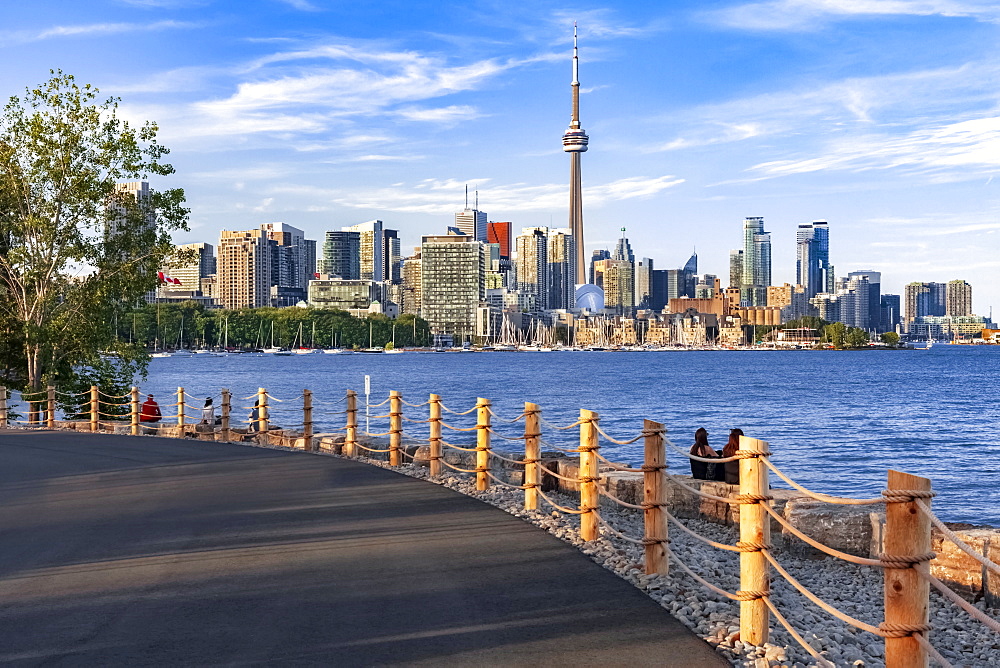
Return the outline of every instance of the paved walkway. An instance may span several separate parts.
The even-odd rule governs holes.
[[[0,431],[0,665],[215,665],[278,664],[351,666],[386,665],[725,666],[725,662],[652,600],[558,539],[497,509],[447,489],[358,462],[226,444],[152,438],[48,432]]]

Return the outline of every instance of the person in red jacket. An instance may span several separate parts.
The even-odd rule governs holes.
[[[140,422],[158,422],[161,418],[161,412],[157,402],[155,402],[153,395],[150,394],[142,405],[140,412]]]

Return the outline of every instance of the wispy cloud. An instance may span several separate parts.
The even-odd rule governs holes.
[[[102,36],[133,32],[155,31],[171,29],[200,28],[204,25],[200,23],[169,20],[150,23],[102,23],[71,25],[60,25],[38,31],[6,31],[0,32],[0,44],[4,43],[8,44],[25,43],[63,37],[92,36]]]
[[[704,12],[702,17],[715,24],[731,28],[751,30],[810,30],[818,28],[829,22],[838,20],[882,17],[894,15],[961,17],[991,22],[1000,21],[1000,8],[991,0],[770,0],[745,4]]]
[[[315,12],[322,11],[322,8],[319,7],[307,0],[277,0],[281,3],[289,6],[300,11]]]
[[[413,184],[395,184],[389,187],[347,192],[339,190],[289,184],[275,187],[272,193],[302,196],[331,206],[399,212],[444,215],[453,213],[456,199],[467,182],[479,183],[480,198],[496,211],[515,212],[559,210],[565,208],[566,184],[551,184],[533,185],[521,183],[493,185],[488,178],[467,180],[449,179],[429,179]],[[600,207],[610,202],[650,197],[685,181],[672,176],[656,177],[630,177],[585,188],[584,194],[588,207]]]

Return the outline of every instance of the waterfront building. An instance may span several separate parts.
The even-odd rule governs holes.
[[[585,242],[583,221],[581,159],[582,153],[588,151],[589,137],[581,126],[579,115],[579,63],[576,25],[574,25],[573,70],[573,79],[571,83],[572,97],[572,112],[569,127],[562,137],[564,151],[570,153],[569,227],[576,244],[576,261],[577,275],[575,282],[580,285],[586,283],[585,266]]]
[[[761,306],[766,305],[766,287],[771,285],[771,243],[770,234],[764,230],[764,221],[762,217],[746,217],[743,226],[744,243],[743,248],[743,270],[741,283],[742,301],[748,306]]]
[[[989,318],[982,316],[966,315],[964,316],[917,316],[909,325],[908,333],[911,338],[919,340],[927,339],[942,340],[949,340],[957,338],[970,338],[986,329],[995,327]]]
[[[231,231],[223,230],[220,234],[217,257],[217,299],[223,308],[232,309],[264,307],[270,305],[272,278],[272,263],[277,243],[269,238],[266,231],[258,229],[243,231]]]
[[[634,301],[638,309],[647,309],[651,308],[652,298],[652,280],[654,263],[651,258],[642,258],[635,266],[634,272],[635,280],[635,297]]]
[[[853,272],[848,278],[842,279],[841,284],[837,294],[840,305],[839,313],[840,317],[839,321],[850,327],[854,327],[867,330],[873,326],[871,306],[871,295],[873,287],[868,278],[873,275],[878,276],[878,272]],[[876,297],[880,296],[876,291]],[[874,313],[878,314],[878,308]]]
[[[286,296],[272,306],[283,306],[292,305],[306,298],[307,283],[313,278],[316,268],[316,241],[306,239],[302,230],[282,222],[262,223],[261,228],[270,240],[275,241],[276,247],[272,255],[272,288],[278,288],[275,293],[282,293]]]
[[[965,281],[960,279],[949,281],[946,285],[946,306],[945,315],[956,317],[972,315],[972,286]]]
[[[374,220],[342,228],[342,231],[359,232],[359,250],[360,280],[384,281],[385,271],[383,262],[385,255],[383,248],[384,240],[384,223],[380,220]]]
[[[730,250],[729,257],[729,283],[728,287],[733,288],[740,288],[742,284],[743,270],[743,250],[738,249]]]
[[[841,296],[833,293],[821,292],[809,299],[810,306],[814,313],[821,319],[831,322],[840,322],[840,314]]]
[[[310,280],[308,291],[308,303],[311,307],[325,309],[336,309],[346,311],[365,309],[369,309],[373,302],[377,301],[377,287],[374,281],[356,280],[347,280],[326,275],[321,275],[319,279]]]
[[[414,255],[405,259],[402,266],[402,275],[403,297],[400,306],[403,313],[419,315],[421,311],[421,297],[422,269],[421,248],[417,246],[414,250]]]
[[[604,308],[618,315],[631,315],[635,305],[634,300],[633,268],[631,263],[625,260],[606,259],[596,262],[594,266],[595,284],[604,291]]]
[[[575,240],[569,228],[560,228],[549,231],[547,248],[549,292],[548,309],[571,309],[575,307],[575,299],[576,255]]]
[[[489,221],[487,225],[486,241],[489,243],[498,244],[500,249],[500,257],[507,260],[511,259],[511,234],[512,222],[497,222]]]
[[[175,256],[163,269],[163,273],[180,282],[163,284],[157,291],[157,299],[192,298],[202,297],[201,286],[201,280],[216,273],[216,261],[213,244],[205,243],[193,243],[175,246]]]
[[[380,278],[374,279],[394,284],[401,282],[401,257],[400,242],[397,230],[385,229],[383,231],[382,251],[383,255],[382,261],[383,273]]]
[[[847,276],[850,288],[850,282],[863,279],[867,283],[866,287],[862,287],[859,282],[857,289],[860,295],[860,290],[866,290],[867,302],[861,302],[857,305],[858,313],[857,321],[866,323],[853,325],[864,329],[879,328],[881,317],[881,273],[876,271],[868,270],[849,272]]]
[[[800,224],[797,231],[796,242],[796,277],[797,283],[805,287],[808,299],[821,292],[834,293],[834,271],[829,259],[829,229],[827,221],[820,220],[807,224]]]
[[[451,336],[453,340],[467,340],[475,331],[477,309],[485,297],[486,252],[482,243],[467,235],[430,235],[422,237],[421,256],[421,315],[428,323],[433,334]]]
[[[780,286],[768,286],[767,291],[767,306],[782,309],[782,321],[785,322],[807,316],[812,314],[805,286],[786,283]]]
[[[596,285],[595,264],[602,260],[611,259],[611,252],[605,249],[596,249],[592,252],[591,261],[589,267],[589,283]]]
[[[891,331],[895,331],[901,322],[901,301],[899,295],[889,294],[883,294],[880,299],[880,306],[879,331],[886,332]]]
[[[907,323],[911,323],[915,318],[923,316],[945,316],[947,308],[947,289],[945,283],[925,282],[913,282],[906,285],[904,289],[905,317]]]
[[[317,273],[348,280],[360,280],[361,276],[360,262],[361,258],[361,249],[360,232],[354,231],[326,231],[324,237],[316,268]]]
[[[538,308],[543,310],[548,308],[549,286],[548,271],[549,267],[548,256],[548,227],[531,227],[522,229],[522,233],[515,238],[516,251],[515,270],[517,281],[517,289],[535,295]]]

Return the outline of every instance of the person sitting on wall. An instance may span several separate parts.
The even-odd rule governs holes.
[[[161,418],[161,412],[159,407],[152,394],[148,394],[145,402],[142,404],[139,417],[141,422],[146,422],[153,423],[158,422]]]
[[[743,431],[739,428],[735,428],[730,431],[729,440],[721,453],[723,458],[734,456],[739,449],[739,437],[744,435]],[[724,474],[722,478],[727,484],[735,485],[739,485],[739,460],[734,460],[723,464],[723,470]]]
[[[251,411],[249,420],[250,422],[249,431],[254,432],[261,430],[261,421],[263,416],[259,400],[256,400]]]
[[[708,444],[708,431],[704,428],[698,428],[695,433],[695,441],[689,453],[693,456],[704,458],[716,458],[720,455]],[[714,480],[716,475],[716,469],[717,465],[715,463],[703,462],[692,459],[690,463],[693,478],[704,480]]]
[[[205,425],[212,425],[216,424],[215,411],[212,398],[208,397],[206,400],[202,410],[200,424]]]

